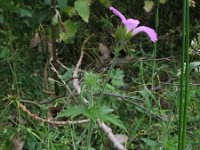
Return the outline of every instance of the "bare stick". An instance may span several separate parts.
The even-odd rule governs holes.
[[[89,119],[80,120],[76,121],[58,121],[47,119],[42,118],[30,112],[25,106],[18,102],[19,108],[21,108],[21,110],[25,112],[27,114],[32,118],[36,120],[52,124],[56,125],[60,125],[73,124],[78,124],[85,123],[89,122]]]
[[[52,25],[51,30],[51,36],[52,50],[51,48],[52,52],[52,62],[56,69],[58,68],[57,58],[56,51],[56,26]],[[58,96],[59,94],[59,87],[57,83],[54,83],[55,96]],[[51,6],[54,12],[55,10],[56,12],[56,0],[51,0]],[[56,81],[58,78],[56,74],[54,72],[53,77]]]
[[[98,124],[100,128],[104,131],[107,136],[112,142],[115,148],[117,148],[119,150],[126,150],[124,146],[117,140],[115,136],[112,132],[112,129],[109,127],[103,122],[98,119],[97,120]]]

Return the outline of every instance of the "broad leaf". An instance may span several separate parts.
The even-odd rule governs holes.
[[[58,6],[60,7],[61,11],[64,11],[65,7],[66,8],[68,1],[69,0],[57,0]]]
[[[15,12],[20,14],[21,17],[32,17],[32,12],[30,10],[22,8],[19,8],[15,10]]]
[[[0,52],[0,59],[5,59],[9,57],[9,49],[5,47],[6,48],[3,48]]]
[[[76,9],[78,13],[86,23],[87,21],[88,23],[90,11],[90,7],[89,9],[91,2],[91,0],[77,0],[75,3],[75,9]]]
[[[68,32],[61,32],[60,35],[60,40],[64,41],[66,43],[70,43],[71,45],[74,41],[74,38],[77,31],[77,27],[75,23],[70,20],[68,20],[64,22],[65,27],[67,31]]]
[[[65,72],[63,76],[62,77],[61,76],[62,80],[67,81],[72,78],[73,71],[74,70],[70,69],[69,70]]]
[[[93,120],[94,122],[97,118],[97,116],[100,111],[99,112],[99,107],[95,106],[93,106],[89,108],[84,114],[85,116]]]

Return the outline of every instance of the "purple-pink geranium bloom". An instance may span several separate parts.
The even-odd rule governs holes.
[[[129,18],[131,19],[126,19],[124,15],[116,9],[113,7],[109,7],[110,10],[121,19],[122,22],[125,26],[127,30],[127,32],[130,32],[130,30],[133,36],[141,32],[145,32],[149,37],[152,40],[150,41],[156,42],[158,40],[157,37],[157,33],[151,28],[144,26],[139,26],[138,28],[139,22],[140,24],[139,20],[133,19]]]

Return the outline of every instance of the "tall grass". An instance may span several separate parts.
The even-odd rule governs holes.
[[[179,122],[179,135],[178,146],[178,150],[183,150],[185,149],[186,139],[186,132],[187,114],[188,96],[188,92],[189,74],[189,4],[188,0],[183,0],[183,16],[182,35],[182,41],[181,60],[181,69],[180,88],[180,97]],[[184,58],[186,58],[186,64],[184,68],[184,62],[185,62]],[[184,93],[184,89],[185,87],[185,91]],[[185,72],[184,70],[185,67]],[[185,75],[185,79],[184,77]]]

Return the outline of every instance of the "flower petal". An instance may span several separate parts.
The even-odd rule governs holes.
[[[121,20],[123,24],[126,20],[125,16],[123,14],[113,7],[109,7],[110,11],[111,11],[121,19]]]
[[[124,23],[125,27],[126,25],[127,31],[128,32],[135,29],[138,25],[140,23],[139,20],[131,19],[127,19]]]
[[[148,27],[144,26],[140,26],[140,27],[135,28],[135,31],[134,29],[132,34],[135,35],[141,32],[145,32],[149,37],[151,40],[151,41],[156,42],[158,40],[157,35],[157,33],[152,29]]]

